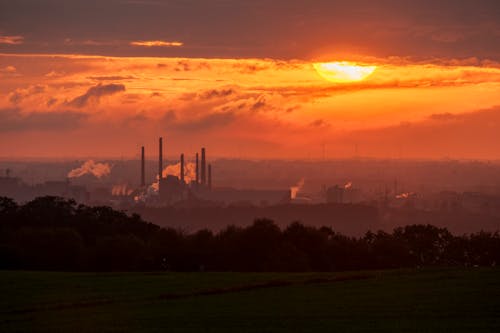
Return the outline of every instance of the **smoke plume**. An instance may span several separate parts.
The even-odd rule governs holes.
[[[190,162],[186,162],[184,166],[184,178],[186,183],[190,183],[191,181],[195,180],[196,173],[195,168],[195,163]],[[164,178],[168,175],[177,176],[180,180],[180,162],[178,162],[178,163],[166,166],[163,170],[162,174]]]
[[[111,192],[113,196],[126,196],[130,195],[133,191],[133,189],[129,188],[127,184],[121,184],[117,185],[114,185]]]
[[[97,162],[97,163],[92,160],[88,160],[82,164],[79,168],[76,168],[70,171],[67,176],[70,178],[75,178],[80,177],[87,174],[90,174],[98,178],[109,175],[111,171],[111,166],[107,163],[101,163]]]
[[[157,175],[155,180],[152,184],[148,186],[144,193],[135,197],[134,200],[137,201],[144,201],[148,198],[152,196],[158,195],[159,189],[159,180]],[[195,163],[191,162],[186,162],[184,166],[184,178],[185,182],[189,184],[190,182],[195,180],[196,174],[196,168]],[[162,176],[166,177],[169,175],[174,176],[180,179],[180,162],[169,165],[164,168],[162,172]]]
[[[291,199],[295,199],[296,198],[299,191],[301,191],[304,185],[304,180],[303,178],[295,185],[290,187]]]
[[[408,193],[402,193],[395,196],[398,199],[407,199],[413,196],[415,194],[411,192],[406,192]]]

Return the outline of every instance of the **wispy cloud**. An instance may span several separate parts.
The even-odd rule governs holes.
[[[16,35],[17,36],[4,36],[0,35],[0,44],[4,44],[13,45],[23,44],[24,40],[24,38],[25,37]]]
[[[21,76],[17,71],[16,67],[9,65],[8,66],[2,67],[0,67],[0,78],[5,77],[5,78],[12,77],[17,77]]]
[[[184,43],[183,42],[175,41],[166,41],[156,40],[152,40],[150,41],[134,41],[130,42],[130,45],[134,46],[149,47],[180,47],[184,45]]]
[[[0,68],[0,72],[5,73],[14,73],[16,72],[16,68],[13,66],[5,66],[7,67]]]

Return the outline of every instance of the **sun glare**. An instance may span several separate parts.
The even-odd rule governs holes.
[[[341,62],[315,63],[314,62],[313,66],[320,76],[329,81],[334,82],[352,82],[364,80],[372,74],[376,70],[377,66],[371,66],[361,65],[351,62],[343,61]]]

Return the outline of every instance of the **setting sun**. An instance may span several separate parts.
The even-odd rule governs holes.
[[[314,63],[313,66],[320,76],[329,81],[334,82],[351,82],[360,81],[365,79],[369,76],[376,70],[377,66],[367,66],[345,61],[341,61],[343,62]]]

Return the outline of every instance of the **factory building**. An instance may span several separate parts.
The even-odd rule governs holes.
[[[360,190],[352,187],[353,186],[342,186],[336,185],[331,187],[326,190],[326,199],[327,203],[336,203],[340,204],[353,203],[358,203],[362,201],[362,196]]]
[[[159,204],[164,205],[173,204],[187,200],[208,201],[224,205],[244,203],[254,205],[270,205],[290,202],[291,195],[290,190],[265,190],[222,188],[214,186],[213,177],[213,173],[214,169],[212,164],[208,162],[206,148],[202,147],[200,151],[195,154],[195,174],[193,178],[190,182],[186,181],[186,163],[183,152],[180,156],[179,163],[179,175],[163,175],[163,139],[160,137],[159,142],[158,163],[159,167],[158,174],[158,194]],[[143,178],[143,169],[144,161],[142,161],[141,168],[141,181]],[[143,157],[144,148],[142,146],[141,151],[141,156]]]

